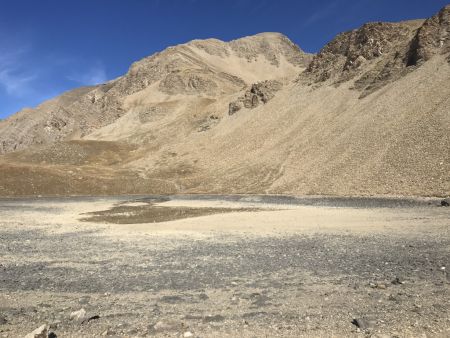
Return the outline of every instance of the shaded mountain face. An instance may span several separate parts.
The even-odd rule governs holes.
[[[340,34],[315,55],[307,54],[280,33],[265,33],[228,42],[213,39],[197,40],[167,49],[133,64],[125,75],[104,85],[78,89],[46,102],[35,109],[23,110],[0,124],[0,171],[0,195],[162,193],[254,193],[356,195],[450,195],[450,189],[450,42],[449,5],[431,18],[397,23],[368,23],[357,29]]]

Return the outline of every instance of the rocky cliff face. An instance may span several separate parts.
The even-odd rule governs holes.
[[[417,31],[409,46],[409,49],[405,59],[407,66],[414,66],[422,63],[428,60],[433,56],[437,54],[448,54],[450,51],[450,4],[441,10],[438,14],[426,20],[422,26]]]

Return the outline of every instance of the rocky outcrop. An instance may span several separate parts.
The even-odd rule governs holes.
[[[314,82],[321,82],[330,79],[337,81],[347,80],[357,74],[357,73],[367,61],[375,60],[385,55],[391,54],[396,52],[401,44],[407,42],[411,32],[415,27],[414,25],[398,23],[386,23],[378,22],[365,24],[361,28],[340,34],[323,48],[312,61],[305,72]]]
[[[437,54],[443,54],[450,53],[450,4],[441,10],[438,14],[426,20],[422,26],[418,30],[414,38],[410,43],[410,47],[405,59],[406,66],[415,66],[428,60],[433,56]]]
[[[275,95],[275,93],[281,89],[282,85],[280,82],[272,80],[268,80],[251,85],[250,90],[245,91],[244,95],[229,104],[229,115],[232,115],[238,111],[242,108],[252,109],[256,107],[261,104],[264,104],[271,100]]]
[[[320,51],[300,77],[301,80],[311,84],[331,81],[335,86],[350,80],[355,80],[354,88],[360,90],[364,96],[398,78],[406,67],[403,60],[410,41],[423,21],[417,20],[399,23],[368,23],[358,29],[340,34]]]
[[[366,24],[359,28],[339,35],[329,43],[317,54],[304,72],[299,76],[299,81],[309,84],[318,84],[326,82],[338,85],[348,81],[354,81],[354,89],[361,91],[361,97],[365,97],[376,90],[414,70],[414,66],[419,66],[436,54],[450,54],[450,5],[442,9],[439,13],[427,20],[418,20],[395,23],[387,23],[379,22]]]

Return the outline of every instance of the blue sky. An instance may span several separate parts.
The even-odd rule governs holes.
[[[285,34],[303,49],[310,52],[316,52],[339,32],[355,28],[368,21],[396,21],[408,19],[430,17],[450,1],[448,0],[257,0],[10,0],[1,0],[0,5],[0,119],[5,117],[25,107],[33,106],[66,90],[80,86],[101,83],[125,73],[131,63],[162,49],[197,38],[213,37],[226,40],[267,31],[277,31]]]

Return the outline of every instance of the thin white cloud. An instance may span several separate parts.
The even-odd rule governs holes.
[[[305,28],[306,27],[310,25],[323,20],[327,18],[333,14],[338,6],[340,1],[336,0],[331,2],[327,5],[326,6],[321,8],[315,12],[310,15],[302,24]]]
[[[23,97],[30,94],[33,90],[31,84],[37,77],[37,73],[29,71],[23,67],[23,59],[30,49],[27,47],[23,47],[21,48],[14,48],[12,52],[4,49],[5,48],[0,49],[0,86],[5,90],[8,95],[16,97]]]
[[[108,80],[105,68],[101,62],[99,62],[90,68],[86,71],[78,74],[73,74],[66,77],[70,80],[76,82],[82,85],[95,85],[107,82]]]

